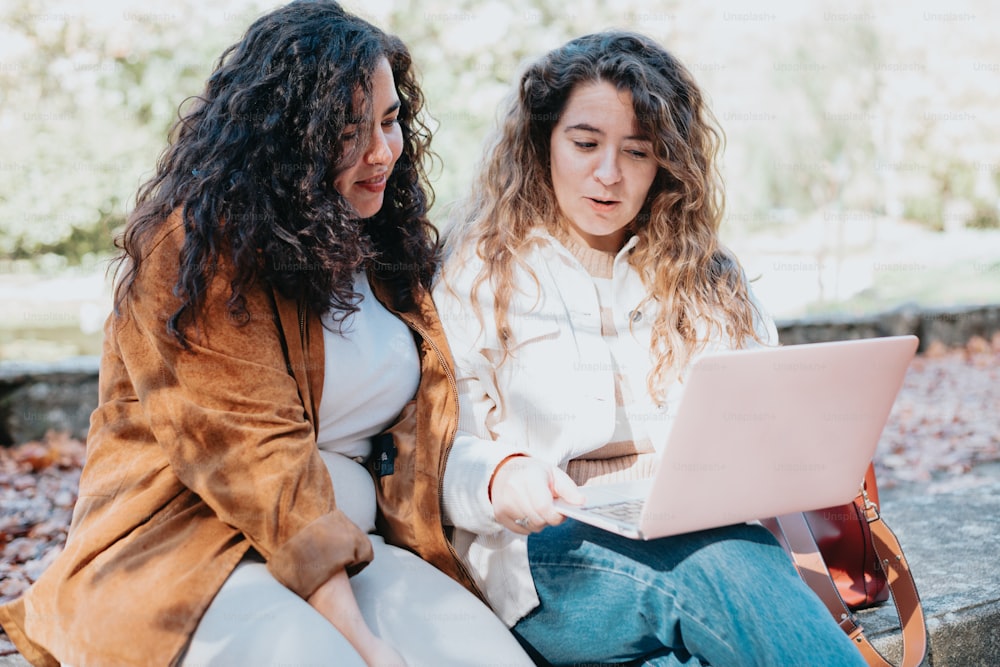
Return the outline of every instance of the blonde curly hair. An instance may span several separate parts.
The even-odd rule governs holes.
[[[477,290],[486,280],[494,295],[494,312],[498,335],[506,348],[507,315],[514,286],[512,274],[516,264],[535,276],[521,258],[534,227],[542,226],[554,233],[560,217],[549,166],[551,135],[575,86],[604,81],[630,94],[641,133],[651,138],[659,167],[644,204],[629,229],[639,238],[628,260],[644,279],[649,293],[641,308],[650,302],[659,304],[651,338],[655,363],[647,382],[651,396],[661,399],[671,370],[682,369],[713,333],[726,335],[739,348],[749,339],[761,341],[754,328],[754,310],[741,266],[733,254],[720,245],[718,236],[724,197],[715,158],[724,139],[692,75],[677,59],[650,38],[632,32],[610,31],[580,37],[545,55],[527,68],[509,99],[501,123],[488,142],[479,174],[468,199],[456,209],[444,236],[447,256],[472,248],[486,261],[472,288],[473,307],[478,310]]]

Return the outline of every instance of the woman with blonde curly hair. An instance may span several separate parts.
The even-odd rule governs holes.
[[[681,63],[652,40],[634,33],[606,32],[574,39],[527,68],[490,145],[473,193],[447,235],[448,254],[433,293],[454,358],[461,411],[459,429],[445,468],[443,507],[455,547],[496,612],[540,662],[559,664],[637,661],[642,664],[776,665],[781,664],[863,664],[859,654],[797,574],[785,554],[763,526],[742,524],[644,542],[626,539],[563,517],[554,501],[580,502],[588,485],[651,476],[659,444],[665,442],[688,365],[704,352],[777,343],[774,324],[755,301],[738,261],[718,240],[723,197],[715,161],[721,136],[694,80]]]

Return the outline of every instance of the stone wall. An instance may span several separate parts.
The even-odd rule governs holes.
[[[975,336],[991,340],[1000,330],[1000,305],[956,308],[920,309],[913,306],[905,306],[895,310],[864,317],[814,318],[778,322],[779,337],[783,344],[797,344],[815,342],[912,334],[920,339],[919,352],[925,351],[934,342],[950,347],[962,346]]]
[[[48,430],[65,431],[82,440],[87,434],[90,415],[98,402],[98,373],[99,359],[95,357],[79,357],[55,363],[0,362],[0,446],[41,439]]]
[[[0,446],[41,439],[48,430],[68,431],[74,437],[84,439],[88,429],[90,413],[97,404],[98,362],[97,357],[83,357],[52,364],[0,362]],[[974,336],[990,339],[1000,331],[1000,305],[932,310],[909,307],[867,317],[815,318],[778,322],[780,340],[785,344],[794,344],[906,334],[915,334],[921,339],[921,352],[934,342],[950,346],[963,345]]]

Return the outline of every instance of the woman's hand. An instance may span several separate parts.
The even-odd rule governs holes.
[[[346,571],[341,570],[323,584],[306,600],[335,626],[361,656],[370,667],[404,667],[406,663],[399,653],[389,643],[372,633],[361,613]]]
[[[520,534],[527,534],[540,531],[550,525],[558,525],[565,517],[555,508],[554,499],[561,499],[572,504],[581,504],[584,498],[576,484],[559,468],[532,456],[513,456],[500,463],[494,475],[491,490],[491,497],[496,520],[507,529]]]

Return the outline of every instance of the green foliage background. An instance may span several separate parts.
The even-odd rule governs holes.
[[[996,227],[1000,192],[1000,54],[995,37],[998,11],[989,0],[964,0],[942,9],[939,3],[890,0],[879,2],[645,2],[636,0],[559,2],[474,0],[374,1],[346,0],[345,5],[404,38],[415,54],[437,128],[434,147],[441,159],[433,171],[438,220],[464,191],[497,108],[524,61],[572,37],[608,26],[632,28],[659,38],[688,64],[703,85],[729,140],[723,167],[728,186],[728,225],[736,235],[830,211],[906,217],[940,230],[955,222],[965,226]],[[67,1],[5,0],[0,17],[0,260],[58,257],[61,264],[89,263],[108,253],[140,183],[150,175],[181,101],[198,92],[221,51],[236,39],[257,15],[276,5],[262,0],[206,2],[178,0],[163,6],[127,0],[110,0],[92,5]]]

